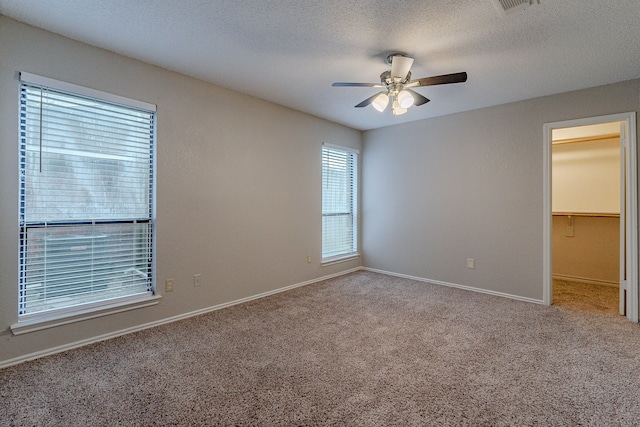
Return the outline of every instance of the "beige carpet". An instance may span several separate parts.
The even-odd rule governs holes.
[[[562,280],[553,280],[553,304],[558,306],[576,310],[604,313],[614,315],[619,314],[619,288],[602,285],[589,284]]]
[[[195,426],[315,426],[563,426],[628,426],[640,424],[640,327],[621,317],[554,306],[548,307],[371,273],[359,272],[281,294],[5,369],[0,372],[0,424],[14,426],[145,426],[156,425]]]

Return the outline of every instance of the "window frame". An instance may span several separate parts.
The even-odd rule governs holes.
[[[333,144],[323,143],[321,153],[322,164],[321,167],[321,212],[322,220],[321,265],[325,266],[348,261],[360,257],[359,248],[359,202],[360,192],[359,179],[360,161],[359,150],[348,147]],[[325,183],[325,168],[324,163],[325,153],[325,149],[341,152],[346,154],[352,158],[351,165],[352,170],[350,174],[352,178],[350,184],[350,193],[348,197],[350,198],[351,210],[345,215],[350,215],[352,220],[351,223],[352,230],[351,235],[351,250],[325,256],[325,231],[324,218],[328,215],[324,211]]]
[[[148,268],[150,275],[150,284],[147,292],[126,295],[110,299],[105,295],[100,299],[87,303],[31,313],[21,313],[20,306],[24,301],[19,293],[27,283],[24,277],[26,262],[20,253],[18,263],[18,322],[10,327],[13,334],[17,335],[73,322],[157,304],[160,297],[156,291],[156,227],[157,127],[157,109],[155,105],[140,101],[25,72],[20,72],[20,95],[19,104],[22,109],[23,85],[46,88],[73,96],[92,99],[103,104],[117,104],[125,107],[144,111],[151,114],[149,156],[149,187],[146,192],[148,196],[148,218],[139,218],[124,222],[136,225],[140,221],[148,224],[148,250],[150,254]],[[18,193],[19,227],[18,245],[20,250],[25,247],[27,231],[35,226],[25,219],[23,184],[23,179],[21,174]],[[110,220],[86,221],[56,221],[52,227],[85,226],[95,227],[101,224],[123,224],[122,218]],[[22,132],[19,125],[18,133],[19,153],[19,174],[23,173],[27,164],[24,157]],[[19,120],[23,119],[23,114],[19,113]],[[138,240],[130,240],[135,245]]]

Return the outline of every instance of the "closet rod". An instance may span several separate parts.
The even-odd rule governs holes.
[[[557,212],[553,212],[552,216],[563,216],[586,217],[610,217],[619,218],[621,214],[613,213],[579,213]]]

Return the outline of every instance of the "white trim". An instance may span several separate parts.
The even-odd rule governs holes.
[[[162,297],[159,295],[145,295],[141,297],[127,297],[122,300],[109,304],[100,305],[96,308],[95,304],[90,307],[69,312],[67,309],[61,314],[47,316],[46,314],[38,313],[33,319],[21,321],[9,327],[13,335],[21,335],[26,333],[38,331],[77,322],[122,312],[145,307],[156,305]]]
[[[449,287],[495,296],[502,297],[525,302],[539,304],[544,304],[543,300],[536,299],[509,294],[470,286],[462,285],[446,282],[408,275],[370,268],[366,267],[362,267],[361,269],[367,271],[403,278]]]
[[[586,278],[577,276],[573,276],[557,274],[553,274],[552,277],[553,280],[559,280],[589,284],[594,285],[598,285],[619,288],[619,282],[602,280]]]
[[[636,112],[623,113],[578,119],[544,124],[543,145],[543,268],[543,300],[546,305],[552,304],[552,251],[551,236],[552,230],[551,221],[552,213],[551,209],[552,203],[551,174],[552,170],[551,157],[552,131],[556,128],[565,128],[612,122],[625,122],[628,143],[626,161],[626,209],[625,216],[627,225],[626,229],[627,293],[626,303],[628,320],[638,323],[639,290],[638,286],[638,234],[637,161]]]
[[[350,147],[333,144],[324,142],[322,142],[322,146],[325,147],[331,148],[344,151],[353,153],[358,154],[360,153],[358,149],[350,148]]]
[[[543,129],[543,225],[543,303],[546,305],[552,305],[552,282],[551,278],[552,274],[552,219],[553,215],[552,208],[552,197],[551,199],[552,187],[551,173],[552,167],[552,134],[553,128],[548,124],[544,124]]]
[[[638,323],[639,319],[639,288],[638,279],[639,275],[638,254],[639,249],[638,244],[638,209],[637,174],[638,170],[637,161],[636,111],[626,114],[626,130],[628,133],[626,136],[628,152],[626,158],[627,179],[626,182],[627,200],[626,209],[626,223],[628,226],[626,230],[627,244],[627,260],[628,264],[627,285],[627,318],[634,322]]]
[[[134,107],[154,112],[156,112],[156,105],[109,93],[49,78],[26,72],[20,72],[20,81],[76,94],[104,100],[115,103]]]
[[[362,266],[314,279],[269,291],[263,293],[198,310],[143,324],[120,330],[90,338],[54,347],[3,361],[0,361],[0,369],[15,365],[32,360],[70,350],[132,333],[162,325],[204,314],[247,302],[308,285],[362,270]]]
[[[321,267],[324,267],[344,262],[350,261],[356,259],[360,257],[360,253],[349,253],[351,254],[337,255],[339,256],[330,257],[326,258],[321,261]]]
[[[359,271],[366,271],[398,277],[475,292],[536,304],[545,304],[542,300],[535,299],[462,285],[423,278],[365,267],[358,267],[328,275],[247,297],[198,310],[143,324],[79,341],[43,350],[0,362],[0,369],[55,354],[136,332],[204,314],[276,294]]]

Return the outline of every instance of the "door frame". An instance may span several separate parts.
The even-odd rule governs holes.
[[[624,161],[625,181],[620,184],[625,186],[626,202],[624,216],[626,235],[626,291],[626,316],[629,320],[638,323],[639,292],[638,287],[638,205],[637,182],[638,173],[637,166],[636,112],[623,113],[555,122],[544,124],[543,167],[543,301],[544,305],[552,305],[552,176],[552,131],[556,129],[615,122],[623,122],[626,135],[621,135],[621,145],[625,147],[627,154]]]

